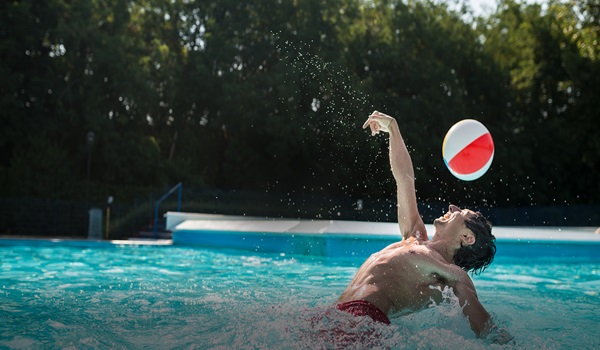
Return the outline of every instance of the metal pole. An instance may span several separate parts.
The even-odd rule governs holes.
[[[182,183],[179,183],[178,194],[178,202],[177,211],[180,212],[181,212],[181,208],[182,190]]]
[[[109,237],[110,218],[110,207],[114,199],[112,196],[108,196],[107,199],[106,222],[106,226],[105,239],[108,239]]]
[[[155,240],[157,237],[157,231],[158,215],[158,211],[159,203],[157,200],[157,202],[155,205],[155,216],[153,228],[154,238]]]
[[[106,211],[106,226],[105,235],[104,239],[108,239],[109,235],[110,216],[110,205],[108,205]]]
[[[90,178],[91,174],[91,147],[89,144],[88,147],[87,168],[87,172],[86,191],[85,198],[86,206],[88,201],[89,195]]]
[[[85,196],[85,203],[87,208],[89,196],[89,190],[91,178],[91,167],[92,147],[93,145],[95,140],[95,136],[94,132],[90,131],[86,134],[86,144],[88,153],[87,156],[87,174]]]

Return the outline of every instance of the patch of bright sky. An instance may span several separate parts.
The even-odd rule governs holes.
[[[476,16],[484,16],[488,15],[492,13],[496,10],[497,6],[497,0],[466,0],[470,4],[473,11]],[[547,4],[549,0],[522,0],[522,2],[529,4]]]
[[[496,0],[469,0],[470,4],[476,16],[477,15],[488,15],[493,12],[496,9],[497,5]]]

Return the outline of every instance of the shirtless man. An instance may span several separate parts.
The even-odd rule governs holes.
[[[363,264],[336,304],[337,309],[345,311],[357,316],[369,316],[376,321],[390,324],[387,314],[404,314],[420,310],[428,306],[432,300],[440,302],[442,298],[441,290],[446,286],[451,287],[458,298],[472,329],[478,337],[486,337],[494,327],[489,314],[478,300],[474,285],[467,272],[480,273],[492,262],[496,249],[495,238],[491,233],[491,224],[480,213],[450,205],[447,213],[434,221],[433,225],[435,230],[433,238],[429,240],[424,223],[418,212],[414,183],[414,174],[412,162],[395,119],[385,114],[375,111],[364,124],[363,128],[370,127],[373,135],[383,132],[389,133],[389,149],[392,172],[397,184],[398,219],[403,239],[370,256]]]

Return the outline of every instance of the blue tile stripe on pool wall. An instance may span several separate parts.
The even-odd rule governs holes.
[[[195,245],[213,248],[238,249],[263,253],[281,253],[295,255],[307,255],[329,257],[351,257],[358,256],[365,257],[399,240],[394,238],[377,236],[368,237],[356,235],[298,234],[258,232],[179,230],[173,233],[173,244],[184,245]],[[600,242],[595,241],[585,242],[546,241],[542,240],[535,241],[499,240],[497,244],[497,256],[520,257],[579,257],[600,258]]]

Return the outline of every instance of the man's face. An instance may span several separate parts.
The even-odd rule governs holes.
[[[448,212],[439,218],[434,220],[434,227],[436,227],[436,235],[439,231],[452,232],[458,233],[466,229],[470,232],[464,223],[471,218],[477,214],[473,211],[468,209],[462,209],[455,205],[451,204],[449,207]]]

